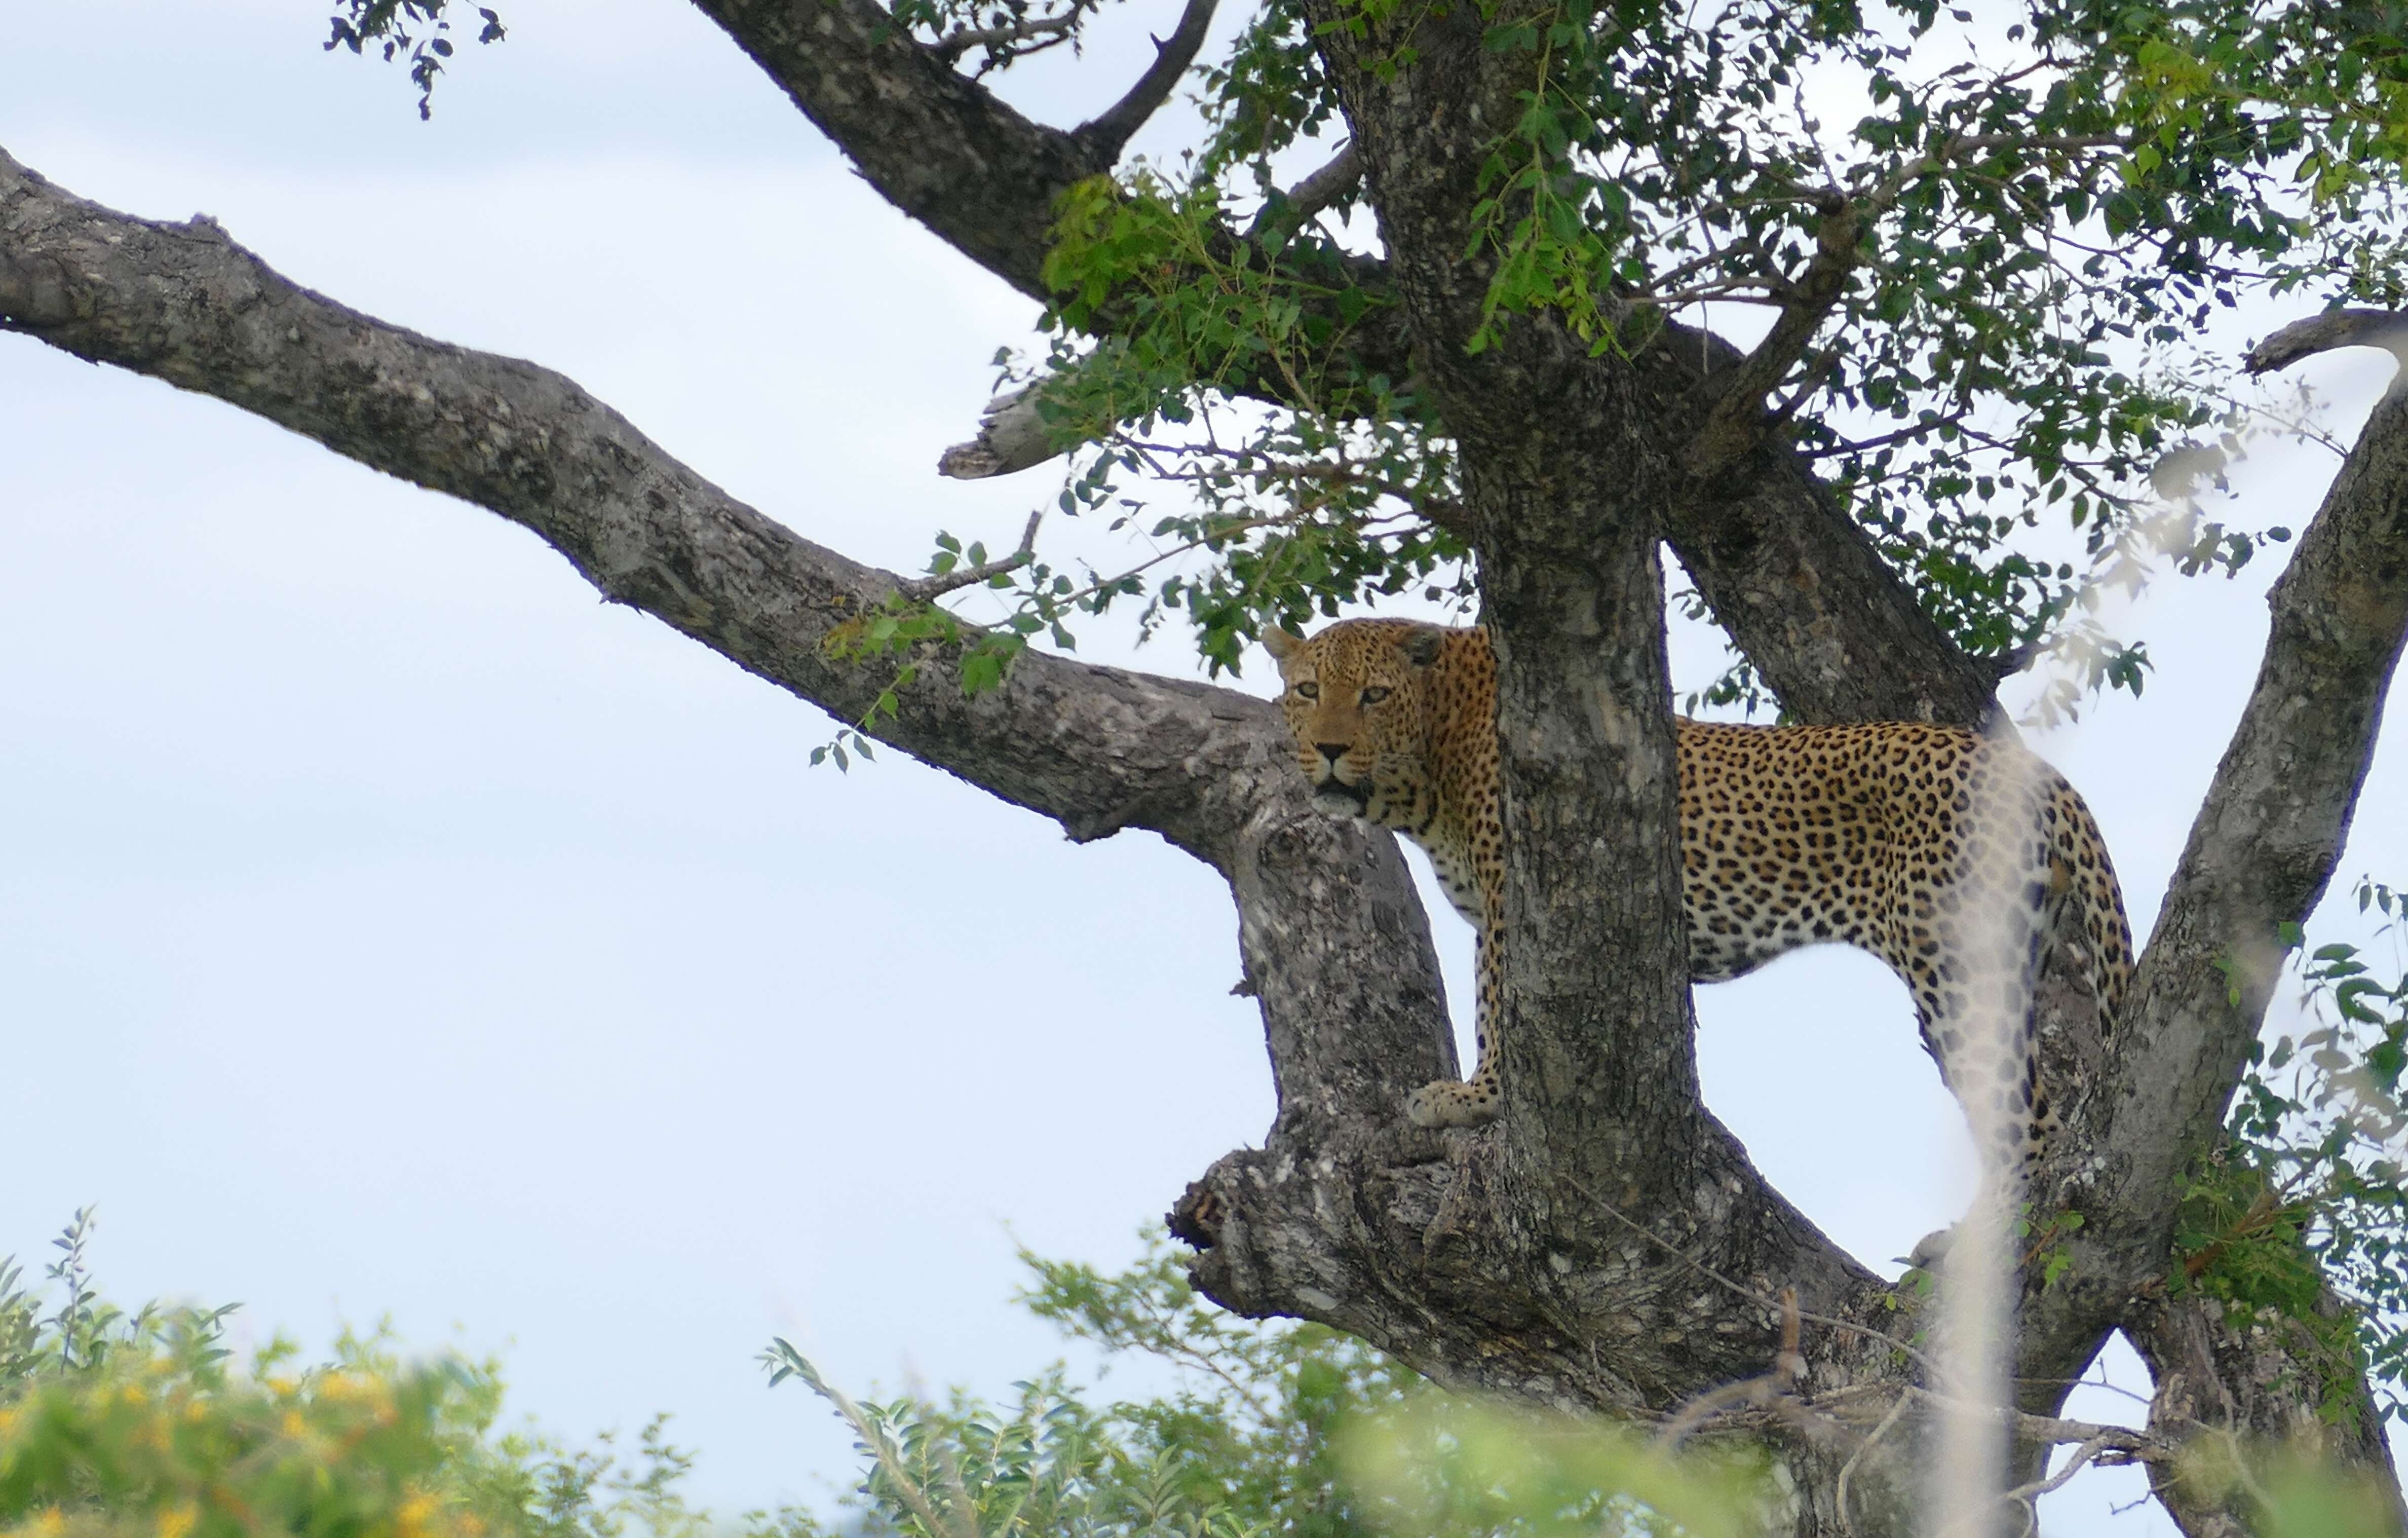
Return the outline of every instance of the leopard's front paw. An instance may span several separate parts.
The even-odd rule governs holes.
[[[1484,1093],[1475,1085],[1454,1079],[1430,1083],[1410,1093],[1405,1103],[1408,1117],[1414,1125],[1426,1128],[1476,1127],[1495,1120],[1500,1110],[1498,1097],[1492,1092]]]

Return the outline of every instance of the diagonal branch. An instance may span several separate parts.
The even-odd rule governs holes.
[[[1128,138],[1165,101],[1203,44],[1214,11],[1214,0],[1192,0],[1151,67],[1116,105],[1077,130],[1064,130],[1034,122],[950,65],[954,48],[920,43],[875,0],[695,0],[891,202],[1030,298],[1051,298],[1040,273],[1058,195],[1075,182],[1111,169]]]
[[[2074,1265],[2058,1286],[2027,1299],[2024,1372],[2041,1377],[2118,1323],[2134,1322],[2135,1301],[2159,1293],[2172,1239],[2173,1202],[2191,1163],[2214,1148],[2284,962],[2283,926],[2303,923],[2323,893],[2344,847],[2379,732],[2386,697],[2408,635],[2408,397],[2395,392],[2376,408],[2269,598],[2272,623],[2256,684],[2196,820],[2093,1089],[2068,1116],[2069,1142],[2096,1155],[2067,1180],[2065,1199],[2086,1221],[2070,1242]]]
[[[1363,173],[1362,158],[1350,139],[1324,165],[1298,181],[1295,186],[1268,200],[1246,232],[1249,240],[1276,240],[1284,238],[1358,186]]]
[[[873,0],[695,0],[833,141],[883,196],[989,271],[1040,303],[1050,296],[1039,274],[1058,194],[1075,182],[1110,166],[1070,133],[1031,122],[982,85],[956,73],[938,50],[921,43]]]
[[[1806,353],[1813,338],[1839,301],[1860,257],[1858,246],[1869,208],[1835,194],[1829,198],[1817,231],[1816,250],[1794,283],[1770,331],[1726,379],[1716,381],[1721,392],[1684,454],[1691,476],[1711,485],[1759,444],[1775,424],[1764,410],[1763,401]]]
[[[1168,97],[1203,46],[1215,11],[1216,0],[1189,0],[1170,38],[1156,40],[1156,58],[1132,88],[1112,107],[1073,131],[1071,137],[1099,168],[1115,164],[1129,138],[1143,125]]]
[[[2303,923],[2323,893],[2345,841],[2379,732],[2386,697],[2408,635],[2408,397],[2395,393],[2377,406],[2270,597],[2272,625],[2256,685],[2191,832],[2138,979],[2142,1009],[2125,1039],[2122,1070],[2137,1128],[2163,1126],[2171,1140],[2133,1150],[2157,1158],[2132,1171],[2128,1189],[2165,1188],[2184,1160],[2212,1139],[2258,1027],[2283,958],[2280,925]]]
[[[1982,728],[1996,717],[1998,668],[1966,654],[1928,613],[1805,457],[1776,435],[1761,435],[1710,483],[1691,477],[1659,512],[1666,538],[1718,620],[1796,718],[1816,725],[1881,720],[1924,720]],[[1710,332],[1672,323],[1635,359],[1666,422],[1686,421],[1682,403],[1713,390],[1713,375],[1741,367],[1741,352]]]
[[[1666,511],[1667,535],[1710,603],[1795,714],[1814,721],[1916,718],[1978,724],[1992,712],[1995,677],[1956,649],[1794,452],[1760,445],[1750,463]],[[1030,122],[912,41],[871,0],[696,0],[891,200],[988,270],[1037,299],[1049,297],[1040,275],[1057,194],[1096,167],[1073,135]],[[947,461],[947,474],[999,474],[1039,464],[1062,449],[1040,429],[1033,392],[983,427],[980,444]],[[1692,420],[1684,396],[1706,361],[1726,368],[1739,354],[1684,327],[1670,327],[1650,358],[1663,368],[1656,393],[1667,424]],[[1384,305],[1346,332],[1350,352],[1365,373],[1410,379],[1419,367],[1400,310]],[[1354,143],[1293,193],[1298,202],[1341,191],[1363,175],[1360,146]],[[1383,263],[1353,259],[1344,280],[1383,293],[1389,285]],[[1278,381],[1232,380],[1228,385],[1279,398]]]
[[[2318,352],[2354,346],[2377,346],[2400,354],[2408,343],[2408,317],[2394,311],[2361,309],[2339,309],[2284,326],[2253,347],[2244,356],[2244,366],[2252,375],[2274,371]]]
[[[859,719],[896,676],[898,659],[850,658],[837,642],[848,625],[899,595],[900,580],[806,539],[710,483],[563,376],[525,362],[448,345],[346,309],[280,276],[206,218],[180,224],[136,220],[72,196],[0,152],[0,329],[226,401],[376,469],[483,507],[543,538],[609,598],[636,607],[840,719]],[[1284,1126],[1389,1115],[1407,1086],[1452,1069],[1444,1007],[1425,919],[1394,841],[1312,811],[1274,707],[1250,695],[1025,652],[998,688],[965,697],[950,654],[931,648],[913,656],[920,676],[876,736],[1058,824],[1077,841],[1146,827],[1223,872],[1238,898],[1241,957],[1269,1033]]]

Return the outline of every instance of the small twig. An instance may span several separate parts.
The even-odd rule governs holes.
[[[1842,453],[1860,453],[1927,436],[1943,425],[1960,424],[1970,413],[1967,409],[1960,409],[1946,415],[1916,423],[1897,430],[1864,439],[1837,438],[1830,446],[1805,451],[1810,457],[1821,457]]]
[[[1044,512],[1041,509],[1032,513],[1018,547],[1011,555],[937,576],[900,582],[897,586],[903,597],[923,603],[1026,566],[1034,560],[1034,540]]]
[[[1455,499],[1426,495],[1384,477],[1367,474],[1341,464],[1316,463],[1284,464],[1240,450],[1233,453],[1234,467],[1211,467],[1190,470],[1158,470],[1161,479],[1201,482],[1227,476],[1246,476],[1283,481],[1321,481],[1366,489],[1404,502],[1417,517],[1458,535],[1468,534],[1471,521],[1469,508]]]
[[[1246,231],[1248,240],[1260,240],[1268,235],[1291,233],[1351,191],[1361,180],[1364,163],[1353,140],[1349,139],[1327,163],[1305,177],[1272,204],[1267,204]]]
[[[1799,1351],[1800,1319],[1795,1286],[1784,1287],[1779,1297],[1783,1314],[1783,1337],[1770,1372],[1721,1387],[1692,1399],[1669,1420],[1655,1439],[1656,1449],[1669,1454],[1691,1432],[1725,1409],[1745,1404],[1766,1409],[1792,1387],[1804,1373],[1807,1365]]]
[[[1081,18],[1076,9],[1066,14],[1000,26],[959,29],[927,45],[932,52],[949,64],[956,64],[964,53],[976,47],[1006,47],[1042,38],[1037,49],[1018,50],[1025,53],[1058,43]]]
[[[1853,1525],[1849,1516],[1849,1488],[1852,1477],[1859,1462],[1888,1432],[1901,1417],[1910,1400],[1910,1395],[1901,1391],[1873,1430],[1844,1462],[1837,1478],[1834,1494],[1835,1509],[1843,1531],[1853,1532]]]
[[[1688,1266],[1734,1293],[1770,1310],[1780,1311],[1784,1304],[1730,1279],[1690,1256],[1604,1200],[1583,1183],[1571,1182],[1591,1203]],[[1883,1331],[1852,1321],[1799,1310],[1799,1319],[1866,1337],[1890,1345],[1935,1375],[1938,1370],[1932,1359],[1919,1349]]]

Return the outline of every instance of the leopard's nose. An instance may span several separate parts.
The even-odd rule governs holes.
[[[1328,762],[1334,765],[1348,750],[1349,744],[1340,743],[1321,742],[1316,744],[1317,749]]]

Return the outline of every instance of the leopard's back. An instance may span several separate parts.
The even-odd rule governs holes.
[[[2128,925],[2104,841],[2086,806],[2059,774],[2020,746],[1958,728],[1911,722],[1817,726],[1756,726],[1680,720],[1676,724],[1684,908],[1691,977],[1703,983],[1738,977],[1791,950],[1824,942],[1856,945],[1884,958],[1910,987],[1928,1046],[1961,1100],[2011,1113],[2000,1141],[2029,1154],[2054,1118],[2036,1079],[2028,996],[2052,936],[2078,945],[2104,1021],[2112,1026],[2132,967]],[[1469,1083],[1426,1085],[1411,1102],[1415,1119],[1442,1125],[1484,1121],[1498,1101],[1493,1022],[1500,1010],[1503,873],[1494,663],[1484,633],[1385,621],[1351,621],[1271,643],[1289,686],[1283,699],[1302,764],[1326,806],[1403,831],[1425,847],[1450,898],[1480,932],[1480,1062]]]

